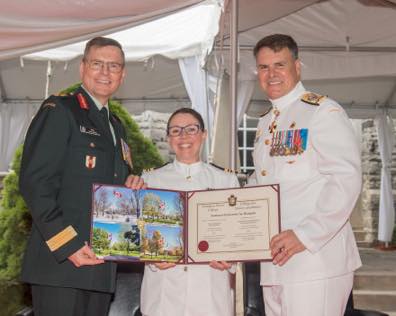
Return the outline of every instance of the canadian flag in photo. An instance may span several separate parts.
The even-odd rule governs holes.
[[[113,193],[113,195],[117,198],[121,198],[122,197],[122,193],[118,191],[114,190]]]

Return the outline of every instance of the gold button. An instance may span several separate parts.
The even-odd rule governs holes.
[[[264,141],[265,145],[269,145],[270,144],[270,140],[269,139],[265,139],[265,143]]]
[[[261,173],[262,176],[266,176],[267,172],[266,174],[266,170],[262,170]]]
[[[90,145],[91,148],[94,148],[95,147],[95,143],[91,142]]]
[[[188,269],[188,267],[186,265],[184,268],[185,273]]]

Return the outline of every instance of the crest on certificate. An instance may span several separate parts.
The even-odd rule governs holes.
[[[231,194],[228,198],[229,207],[230,206],[235,206],[237,202],[237,197],[235,195]]]

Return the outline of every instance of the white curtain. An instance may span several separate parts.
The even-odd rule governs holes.
[[[255,80],[243,80],[237,82],[237,127],[241,124],[243,117],[247,109],[253,94],[253,92],[255,85]]]
[[[4,172],[8,171],[16,149],[23,141],[27,129],[33,116],[39,108],[39,104],[11,104],[1,103],[0,106],[0,172]]]
[[[219,89],[217,89],[216,104],[217,104],[215,116],[215,125],[213,128],[213,138],[211,146],[211,156],[214,162],[222,166],[231,168],[231,159],[230,154],[231,140],[229,139],[230,135],[231,121],[230,119],[231,115],[230,111],[231,109],[229,97],[230,95],[230,83],[229,76],[225,72],[219,79]],[[237,127],[239,126],[250,102],[253,92],[255,84],[255,80],[238,80],[237,85],[237,107],[236,111],[237,121]],[[239,156],[237,153],[237,164],[239,167]],[[212,85],[212,90],[216,85]]]
[[[393,120],[388,112],[385,109],[382,113],[377,115],[375,119],[378,135],[378,140],[379,148],[382,164],[379,209],[379,216],[378,239],[379,241],[388,242],[392,240],[392,235],[395,223],[395,211],[393,199],[391,170],[392,156],[392,152],[395,145],[394,130]]]
[[[185,86],[192,104],[192,108],[202,115],[209,136],[210,136],[213,122],[213,109],[208,99],[207,86],[207,75],[205,70],[201,68],[200,55],[178,59],[180,69]],[[203,155],[205,160],[207,159],[207,153],[209,152],[210,144],[210,140],[206,142]]]

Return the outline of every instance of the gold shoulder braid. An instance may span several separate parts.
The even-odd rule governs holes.
[[[211,163],[209,164],[216,168],[221,170],[227,173],[239,173],[237,172],[239,171],[228,168],[224,168],[213,163]]]
[[[319,106],[322,101],[325,100],[326,96],[324,96],[310,92],[306,92],[301,98],[301,102],[302,101],[308,104],[316,106]]]

